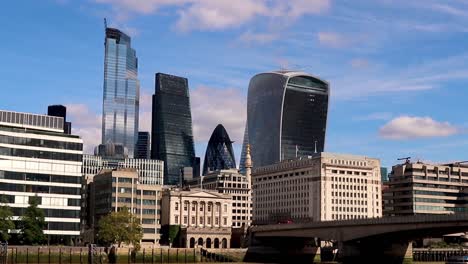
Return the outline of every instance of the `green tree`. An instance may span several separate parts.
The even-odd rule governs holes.
[[[13,214],[9,206],[4,203],[6,203],[6,199],[4,197],[0,197],[0,240],[3,241],[8,241],[10,237],[8,231],[15,228],[15,226],[12,219]]]
[[[132,244],[138,251],[140,247],[140,242],[143,237],[143,231],[138,218],[135,217],[128,209],[124,207],[121,211],[111,213],[103,217],[99,220],[99,224],[98,237],[103,242],[111,244],[117,244],[120,248],[121,243]]]
[[[43,231],[46,227],[45,216],[44,209],[38,208],[39,202],[39,198],[36,196],[29,198],[29,207],[26,209],[24,214],[21,218],[20,222],[21,238],[24,244],[29,245],[34,245],[43,244],[46,240],[46,236]]]

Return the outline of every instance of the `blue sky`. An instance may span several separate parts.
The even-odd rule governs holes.
[[[327,80],[331,83],[332,94],[327,135],[327,151],[365,155],[381,158],[383,165],[392,166],[399,157],[411,156],[415,159],[437,162],[468,160],[467,114],[468,74],[468,2],[461,0],[423,0],[413,1],[391,0],[241,0],[237,1],[221,0],[45,0],[41,1],[10,1],[3,3],[0,13],[0,22],[3,26],[0,50],[3,63],[0,69],[1,108],[16,111],[44,113],[48,104],[67,104],[74,132],[83,136],[87,152],[100,141],[100,119],[103,78],[104,30],[103,18],[107,17],[108,23],[130,34],[139,59],[139,77],[141,81],[141,107],[140,120],[142,131],[150,128],[151,95],[154,90],[154,73],[164,72],[187,77],[189,81],[197,154],[203,158],[207,140],[217,123],[223,123],[235,143],[236,155],[238,160],[246,113],[246,96],[249,79],[257,73],[282,68],[302,70]]]

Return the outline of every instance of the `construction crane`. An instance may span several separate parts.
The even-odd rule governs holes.
[[[410,161],[411,157],[406,157],[402,158],[399,158],[396,160],[401,161],[405,160],[405,163],[410,163]]]

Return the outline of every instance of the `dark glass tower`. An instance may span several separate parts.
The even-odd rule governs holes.
[[[50,116],[62,117],[64,120],[64,133],[70,135],[71,133],[71,122],[67,122],[66,119],[66,107],[62,105],[51,105],[49,106],[48,107],[48,111],[47,115]]]
[[[104,76],[103,103],[102,128],[102,144],[110,143],[121,144],[128,150],[128,157],[133,159],[135,145],[137,140],[139,111],[139,81],[137,77],[138,69],[138,62],[135,51],[131,46],[131,40],[129,36],[117,29],[111,28],[106,28],[105,45]]]
[[[277,71],[268,73],[261,73],[252,78],[249,85],[247,109],[247,130],[248,140],[244,140],[244,144],[250,144],[252,160],[255,167],[269,165],[285,159],[291,159],[301,156],[313,155],[315,153],[324,152],[329,98],[329,83],[303,72],[285,71]]]
[[[194,144],[192,132],[192,123],[188,83],[186,78],[160,73],[156,73],[155,94],[153,97],[152,122],[152,129],[151,136],[152,140],[151,149],[151,155],[152,159],[164,160],[164,184],[172,185],[176,185],[180,183],[181,175],[181,169],[185,167],[190,167],[194,168],[195,157]]]
[[[150,157],[150,133],[148,132],[138,132],[138,137],[135,150],[135,158],[138,159],[149,159]]]
[[[206,151],[205,156],[203,167],[203,175],[206,175],[210,171],[214,171],[223,169],[227,169],[236,168],[235,158],[232,146],[232,142],[229,137],[225,129],[221,123],[215,129],[210,137]]]

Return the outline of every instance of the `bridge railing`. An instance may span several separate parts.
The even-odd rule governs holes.
[[[386,224],[400,224],[423,223],[451,222],[468,221],[468,213],[455,213],[457,214],[443,215],[429,215],[401,216],[393,216],[378,218],[356,219],[343,220],[327,221],[315,222],[299,223],[285,224],[263,225],[254,226],[252,230],[254,232],[258,232],[276,230],[291,230],[301,228],[318,228],[322,227],[345,226],[377,225]]]

